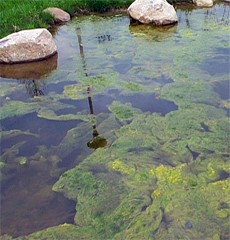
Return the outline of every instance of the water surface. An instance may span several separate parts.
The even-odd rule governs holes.
[[[97,16],[78,17],[60,28],[53,34],[58,48],[58,55],[38,65],[41,71],[32,71],[38,67],[35,63],[22,68],[18,65],[7,67],[1,66],[0,89],[1,109],[1,182],[1,234],[8,234],[15,237],[29,234],[38,230],[64,223],[74,223],[75,201],[69,200],[60,193],[52,192],[52,186],[65,171],[76,166],[96,150],[88,147],[90,141],[94,141],[98,135],[107,140],[105,150],[119,146],[119,134],[117,130],[136,122],[145,116],[162,116],[162,124],[178,114],[179,118],[165,125],[170,129],[170,133],[161,133],[155,140],[158,144],[150,146],[141,145],[138,138],[121,147],[128,148],[126,160],[136,155],[141,162],[145,153],[154,165],[162,164],[175,167],[180,164],[209,159],[208,154],[227,154],[217,143],[203,145],[210,140],[206,137],[217,132],[218,137],[221,133],[221,128],[217,129],[213,122],[218,120],[225,121],[229,107],[229,44],[228,27],[229,5],[216,4],[212,9],[184,9],[177,7],[179,22],[175,26],[163,28],[155,28],[151,26],[129,26],[129,17],[122,15],[101,17]],[[106,175],[107,171],[102,164],[89,168],[96,176],[102,169]],[[162,223],[170,227],[171,221],[168,215],[163,212]],[[197,228],[187,219],[184,224],[185,229]],[[229,176],[226,170],[221,170],[219,180]],[[111,175],[111,182],[120,176]],[[151,131],[157,134],[159,130],[153,127]],[[144,205],[141,208],[144,213],[148,206]],[[195,138],[207,139],[200,143]],[[222,239],[227,235],[223,232]],[[205,112],[208,117],[201,115]],[[226,124],[221,122],[223,128]]]

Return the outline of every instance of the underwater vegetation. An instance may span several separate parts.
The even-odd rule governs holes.
[[[169,240],[188,239],[221,240],[230,238],[230,216],[229,121],[228,117],[229,97],[221,89],[227,88],[229,72],[222,65],[226,66],[226,55],[229,49],[227,29],[229,28],[224,14],[229,11],[228,6],[218,4],[211,10],[198,9],[187,11],[177,10],[180,17],[179,24],[170,29],[154,29],[145,29],[141,26],[128,27],[128,18],[123,16],[109,17],[90,16],[76,19],[61,28],[55,39],[60,45],[60,63],[57,70],[45,78],[47,83],[44,95],[26,99],[16,91],[17,83],[2,79],[4,88],[0,90],[1,104],[2,135],[3,149],[1,156],[2,185],[13,179],[14,170],[31,166],[45,166],[46,175],[52,179],[52,190],[63,195],[76,203],[74,221],[19,236],[2,235],[0,239],[29,239],[85,239],[89,240],[114,239],[156,239]],[[59,127],[60,135],[55,135],[56,140],[48,138],[41,130],[26,128],[19,129],[6,125],[17,119],[24,122],[31,115],[38,121],[45,122]],[[80,27],[85,54],[79,53],[76,31],[76,25]],[[24,150],[28,140],[35,143],[30,154]],[[96,36],[110,35],[112,40],[99,42]],[[220,71],[211,71],[206,65],[208,60]],[[71,124],[62,130],[61,124]],[[23,91],[22,84],[18,90]],[[64,38],[66,46],[62,46]]]

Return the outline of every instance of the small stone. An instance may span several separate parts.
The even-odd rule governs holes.
[[[66,22],[70,20],[70,14],[66,12],[61,9],[54,7],[49,7],[51,8],[47,8],[43,11],[46,12],[47,12],[54,16],[54,20],[57,22]]]

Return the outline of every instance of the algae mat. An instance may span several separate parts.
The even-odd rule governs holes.
[[[45,212],[31,211],[31,215],[40,220],[39,226],[32,231],[28,228],[23,232],[19,228],[25,228],[18,223],[18,230],[5,230],[0,239],[84,239],[91,240],[124,239],[195,239],[229,240],[229,206],[230,202],[229,173],[229,90],[229,49],[229,5],[216,4],[212,9],[176,9],[180,21],[176,26],[164,28],[155,28],[151,26],[129,26],[128,16],[94,16],[78,18],[59,28],[54,34],[59,50],[56,68],[43,75],[40,80],[22,79],[18,81],[11,77],[2,76],[0,95],[2,101],[1,112],[2,133],[1,174],[3,198],[11,206],[15,203],[8,189],[25,198],[27,204],[35,209],[44,206]],[[43,214],[49,211],[50,203],[56,204],[57,197],[70,200],[62,206],[73,206],[65,209],[58,205],[56,210],[68,214],[59,222],[48,223],[53,217],[60,218],[56,213]],[[16,222],[20,220],[20,210],[11,210],[12,218],[16,212],[18,218]],[[45,217],[48,226],[41,224]],[[21,203],[22,212],[27,207]],[[28,213],[28,219],[33,222],[32,218]]]

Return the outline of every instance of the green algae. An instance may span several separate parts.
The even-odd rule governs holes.
[[[36,109],[37,105],[34,103],[27,103],[20,101],[8,101],[1,107],[0,112],[0,119],[3,120],[3,119],[11,117],[24,115],[28,113],[32,113],[32,112],[36,111]]]
[[[188,20],[193,22],[193,27],[187,29],[182,23],[167,33],[158,29],[151,29],[141,34],[133,28],[129,29],[133,37],[129,38],[123,27],[114,37],[114,43],[106,42],[93,45],[96,34],[108,31],[104,21],[97,26],[100,17],[93,17],[94,23],[89,25],[90,33],[93,28],[95,35],[84,35],[84,48],[89,50],[92,56],[86,56],[86,67],[89,77],[84,75],[84,70],[69,73],[66,77],[66,71],[62,69],[61,78],[53,80],[58,83],[63,76],[70,80],[77,79],[78,83],[73,81],[71,85],[66,85],[62,94],[55,96],[51,94],[53,103],[49,105],[39,97],[38,117],[54,120],[65,120],[80,119],[86,121],[69,130],[59,144],[50,148],[41,145],[38,151],[31,159],[53,162],[51,175],[58,176],[58,164],[77,149],[83,156],[76,156],[75,163],[82,162],[74,168],[64,173],[53,187],[53,189],[76,201],[75,225],[62,225],[35,233],[25,238],[30,239],[166,239],[220,239],[229,237],[229,182],[226,178],[230,175],[227,159],[229,152],[229,124],[225,109],[228,105],[226,101],[222,101],[212,87],[214,81],[226,79],[226,74],[212,76],[202,68],[202,64],[213,55],[210,48],[226,48],[227,28],[221,24],[204,22],[202,28],[207,29],[203,33],[198,27],[200,19],[188,14]],[[180,108],[176,111],[169,113],[164,117],[157,114],[144,114],[127,103],[115,101],[109,106],[110,114],[87,119],[87,115],[82,113],[59,115],[54,112],[71,106],[62,104],[59,100],[68,99],[78,100],[88,97],[87,89],[89,85],[96,94],[115,88],[126,93],[143,92],[157,92],[159,98],[170,100],[176,103]],[[105,148],[96,150],[83,161],[86,145],[81,145],[92,139],[93,127],[98,120],[97,129],[110,142]],[[165,84],[157,81],[161,76],[172,79],[173,83]],[[74,61],[80,65],[78,57],[73,56]],[[155,36],[149,36],[150,31],[157,32]],[[126,125],[122,127],[117,120]],[[83,29],[88,27],[82,22]],[[211,14],[206,18],[211,20]],[[66,63],[64,67],[71,68]],[[71,37],[72,42],[76,36]],[[79,25],[81,20],[76,20]]]
[[[124,84],[123,84],[122,88],[125,89],[135,92],[139,92],[144,90],[142,85],[137,83],[129,82]]]
[[[222,201],[228,201],[229,187],[229,181],[225,180],[208,184],[201,181],[196,185],[184,176],[182,177],[180,173],[175,173],[176,169],[172,169],[168,174],[170,178],[166,179],[164,175],[163,179],[159,178],[159,187],[154,191],[152,195],[155,203],[160,205],[164,210],[166,222],[163,221],[153,239],[182,239],[185,237],[192,239],[212,238],[215,234],[223,234],[227,236],[229,225],[226,221],[229,215],[229,212],[222,215],[220,214],[221,210],[217,210]],[[177,175],[177,181],[172,181],[174,175]],[[190,223],[190,229],[186,227],[186,222]],[[199,179],[199,175],[198,177],[193,176],[193,181]],[[167,174],[165,171],[169,170],[163,170],[164,174]],[[219,233],[219,228],[221,225],[221,230]],[[206,228],[202,228],[205,224]]]
[[[228,100],[222,100],[220,103],[221,107],[225,108],[230,109],[230,101]]]
[[[17,83],[7,82],[1,82],[0,97],[5,97],[9,94],[13,92],[15,92],[19,90],[22,86],[20,88],[20,85],[19,87]]]
[[[58,115],[53,111],[48,109],[44,109],[39,111],[37,116],[40,118],[44,118],[50,120],[64,121],[69,120],[69,121],[74,120],[78,120],[89,121],[89,117],[86,115],[80,113],[72,114],[66,114]]]
[[[60,96],[55,96],[54,98],[52,94],[51,96],[44,97],[46,96],[41,96],[33,98],[32,100],[27,102],[19,101],[8,100],[4,101],[3,105],[0,110],[0,118],[1,120],[14,117],[26,115],[26,114],[36,112],[39,117],[44,118],[55,120],[67,119],[68,121],[68,117],[71,119],[69,120],[76,119],[81,119],[84,117],[82,116],[74,116],[70,114],[69,116],[58,116],[55,113],[55,111],[62,110],[68,108],[74,108],[73,106],[66,104],[60,102]]]
[[[2,240],[12,240],[14,238],[9,235],[5,234],[3,235],[1,235],[0,238]]]
[[[76,84],[71,84],[73,85],[68,85],[64,87],[64,95],[72,99],[83,99],[87,97],[86,93],[88,86],[86,85],[82,86],[84,85]]]
[[[228,202],[229,189],[227,179],[219,180],[222,171],[229,171],[227,163],[222,156],[209,153],[204,154],[193,163],[192,155],[186,147],[190,140],[189,135],[180,133],[181,129],[176,134],[177,128],[170,129],[171,117],[162,117],[158,115],[137,115],[131,124],[123,127],[117,133],[117,140],[107,149],[98,150],[92,154],[77,167],[65,173],[54,186],[54,190],[63,192],[66,196],[77,201],[77,211],[75,222],[83,226],[93,226],[102,238],[129,239],[168,239],[171,235],[173,239],[179,239],[185,236],[192,239],[203,238],[207,239],[221,232],[218,226],[222,226],[221,231],[227,234],[229,225],[225,221],[229,214],[227,210],[219,209],[221,202]],[[168,156],[169,165],[179,165],[174,167],[159,165],[159,159]],[[181,164],[174,159],[184,159],[186,153],[190,159],[186,164]],[[181,144],[179,149],[175,151],[174,142],[184,142],[183,149]],[[185,225],[187,222],[191,223],[192,229],[186,229]],[[101,208],[105,201],[109,209],[105,210]],[[204,136],[211,133],[198,130]],[[223,144],[226,140],[220,137],[219,141]],[[208,227],[200,229],[201,223]],[[196,144],[192,147],[199,147],[200,143]],[[219,131],[212,127],[212,132]],[[210,142],[204,147],[208,149]],[[215,188],[216,195],[212,195]],[[108,197],[108,190],[111,196]],[[114,200],[118,197],[119,201]],[[189,170],[193,169],[194,173]]]
[[[218,94],[214,92],[210,84],[198,82],[196,81],[187,81],[185,82],[173,83],[165,85],[161,90],[161,97],[164,98],[172,100],[178,105],[181,107],[185,107],[189,104],[194,103],[204,103],[204,104],[217,106],[220,101]]]
[[[54,227],[48,229],[44,231],[40,231],[32,234],[27,237],[19,237],[15,239],[20,240],[32,240],[47,239],[51,240],[64,239],[68,240],[79,239],[85,240],[92,239],[97,239],[99,240],[100,238],[96,236],[96,233],[93,228],[82,228],[75,226],[77,225],[68,224],[64,223],[64,224]]]
[[[113,101],[111,105],[110,104],[109,109],[115,116],[117,118],[121,121],[124,122],[124,121],[128,121],[132,120],[135,116],[136,114],[140,114],[141,112],[140,110],[132,107],[131,103],[122,104],[121,102],[117,101]]]
[[[2,140],[7,140],[11,138],[23,135],[28,136],[39,137],[39,135],[37,134],[32,133],[28,131],[22,131],[17,129],[13,129],[13,130],[6,131],[2,131],[1,134],[1,140],[4,141]]]

